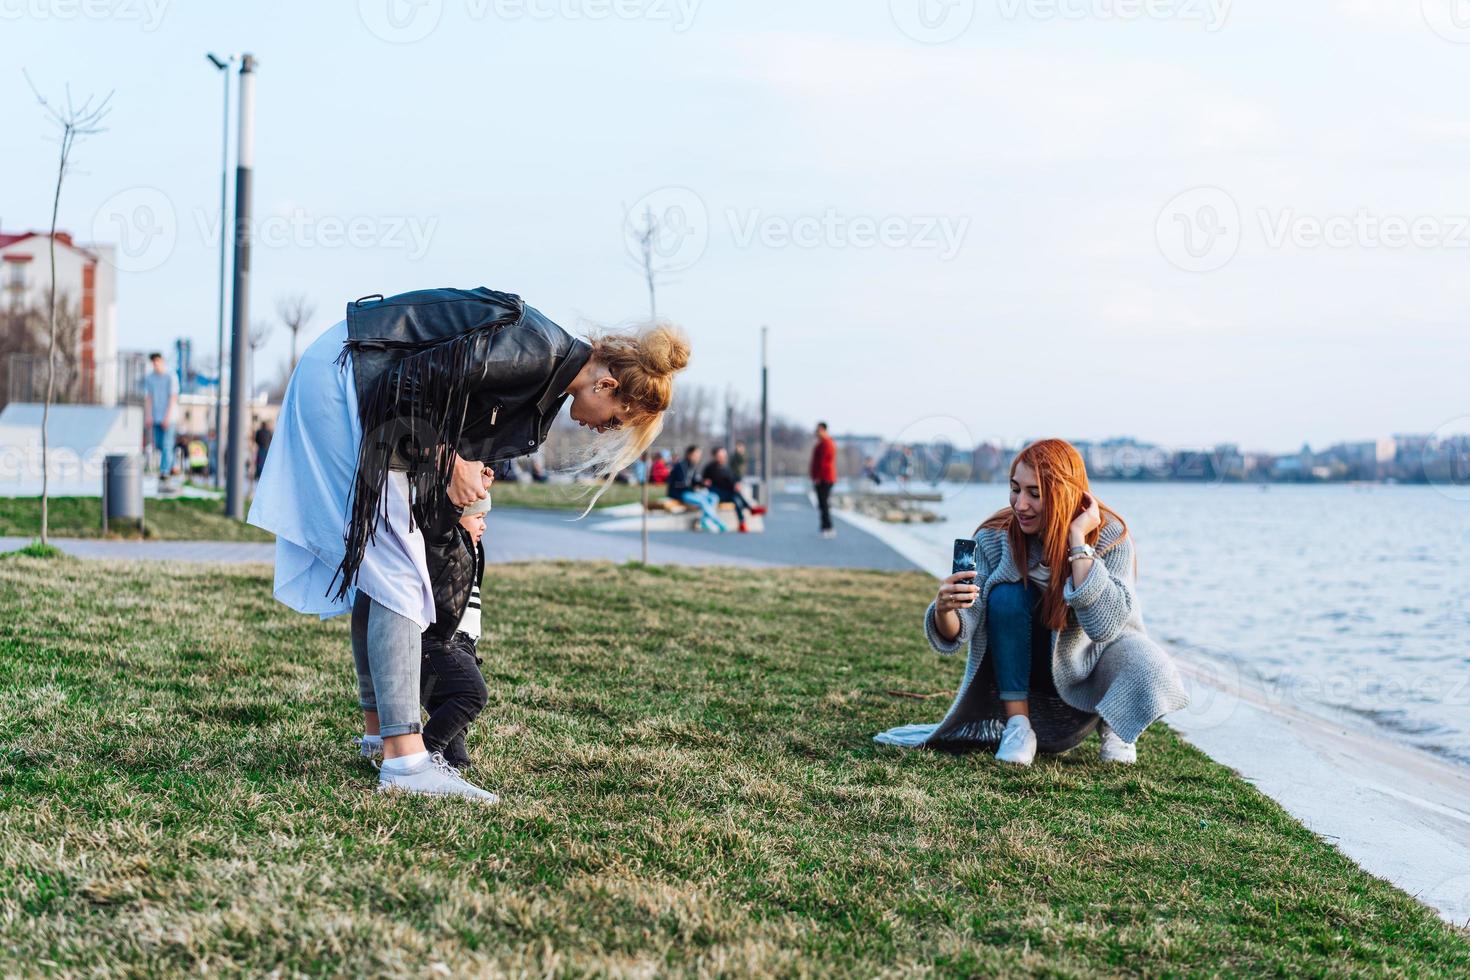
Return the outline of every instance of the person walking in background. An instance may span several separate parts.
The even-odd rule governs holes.
[[[145,375],[142,382],[145,404],[145,415],[149,423],[153,447],[159,455],[158,468],[160,488],[165,487],[174,469],[174,437],[173,430],[177,415],[179,391],[178,379],[172,372],[168,371],[162,354],[154,351],[149,357],[152,370]]]
[[[717,509],[718,497],[703,487],[699,467],[702,454],[698,446],[687,446],[684,458],[675,464],[668,477],[668,496],[672,499],[700,511],[699,527],[718,533],[728,530],[719,518]]]
[[[260,425],[254,434],[255,454],[254,472],[257,480],[262,472],[273,434],[273,428],[269,420],[262,419]]]
[[[813,482],[820,514],[821,531],[823,538],[834,538],[836,534],[830,512],[830,493],[837,480],[836,446],[829,434],[827,422],[819,422],[816,429],[816,443],[813,449],[810,467],[810,476]]]
[[[739,490],[736,478],[728,461],[728,455],[724,447],[715,447],[712,451],[712,458],[710,463],[706,465],[701,475],[702,483],[723,503],[731,503],[736,509],[739,532],[746,533],[748,529],[746,518],[747,511],[758,515],[765,513],[765,509],[752,505]]]
[[[730,458],[730,468],[737,484],[744,482],[748,464],[748,456],[746,442],[737,439],[734,447],[734,451]]]

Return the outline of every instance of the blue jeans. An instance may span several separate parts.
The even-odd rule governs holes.
[[[746,514],[751,508],[749,501],[737,490],[721,490],[716,488],[711,491],[721,503],[731,503],[735,508],[738,522],[744,524],[746,520]]]
[[[422,632],[414,622],[383,606],[359,589],[355,597],[351,618],[351,642],[359,690],[359,705],[365,711],[374,711],[378,713],[380,733],[383,737],[420,733],[422,729],[420,705],[421,687]]]
[[[159,475],[165,475],[171,472],[173,467],[174,445],[173,429],[164,423],[154,422],[151,427],[153,445],[159,453],[160,458],[159,467]]]
[[[707,527],[711,524],[724,530],[725,526],[718,516],[717,505],[719,500],[711,491],[701,489],[684,492],[680,497],[680,502],[699,509],[702,514],[701,520]]]
[[[1028,698],[1033,660],[1039,661],[1050,655],[1051,630],[1039,619],[1041,590],[1029,582],[999,583],[992,588],[987,598],[986,613],[987,650],[993,668],[999,696],[1002,701],[1020,701]]]

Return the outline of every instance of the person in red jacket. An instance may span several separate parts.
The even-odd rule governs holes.
[[[654,456],[650,471],[649,483],[662,485],[666,483],[670,472],[670,466],[665,451],[657,451]]]
[[[837,451],[835,443],[828,433],[828,425],[822,421],[816,428],[817,441],[813,450],[810,467],[810,476],[814,484],[820,513],[822,535],[826,538],[834,538],[835,534],[830,511],[830,493],[837,479]]]

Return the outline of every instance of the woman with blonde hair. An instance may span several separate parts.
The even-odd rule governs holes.
[[[275,597],[292,608],[324,617],[352,612],[352,644],[365,725],[363,755],[383,754],[379,788],[496,801],[423,746],[420,707],[421,634],[435,619],[435,603],[418,522],[432,523],[440,506],[464,507],[486,497],[496,463],[536,452],[568,399],[572,419],[602,435],[585,461],[587,471],[611,476],[633,462],[656,439],[673,396],[673,376],[689,363],[689,344],[680,331],[658,323],[636,332],[576,338],[513,294],[480,289],[431,289],[349,302],[346,317],[314,342],[293,371],[248,521],[276,534]]]
[[[1188,699],[1169,655],[1147,636],[1135,590],[1136,562],[1127,523],[1091,493],[1082,456],[1068,442],[1048,438],[1025,447],[1010,467],[1010,506],[987,518],[976,531],[976,569],[945,578],[925,616],[925,631],[932,648],[944,655],[968,647],[967,667],[958,694],[940,724],[903,726],[878,735],[876,741],[910,747],[953,748],[998,740],[998,760],[1029,766],[1039,744],[1031,723],[1031,696],[1038,676],[1049,680],[1072,719],[1100,715],[1101,759],[1125,764],[1136,761],[1136,738],[1160,715],[1186,707]],[[1091,725],[1090,720],[1062,737],[1075,744]],[[997,699],[1005,719],[1003,728],[993,710]]]

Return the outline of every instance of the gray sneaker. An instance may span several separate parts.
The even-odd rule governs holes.
[[[481,789],[467,782],[454,767],[450,766],[440,753],[435,752],[419,766],[406,772],[390,772],[387,768],[380,769],[379,792],[396,791],[435,796],[454,796],[467,798],[488,804],[498,803],[499,797],[495,794]]]

